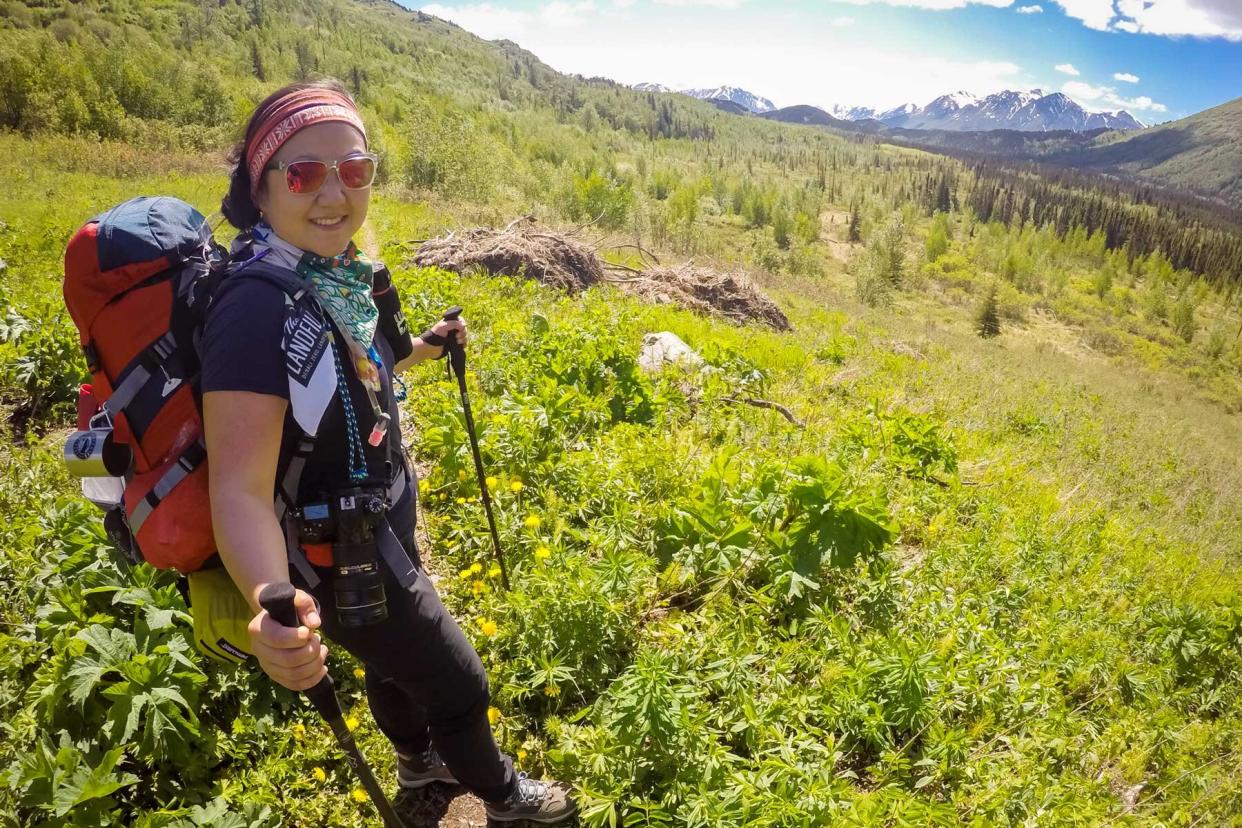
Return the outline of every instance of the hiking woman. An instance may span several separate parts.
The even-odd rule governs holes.
[[[397,750],[399,785],[411,789],[435,782],[459,783],[484,800],[491,819],[557,822],[576,808],[564,785],[527,779],[498,748],[489,727],[489,691],[482,663],[423,573],[413,541],[416,491],[405,460],[392,377],[406,365],[442,356],[448,335],[465,342],[465,322],[441,320],[417,338],[382,317],[375,302],[400,315],[390,282],[375,284],[373,267],[351,240],[364,223],[377,160],[369,151],[365,126],[352,99],[336,81],[293,84],[264,99],[249,121],[221,210],[240,233],[233,246],[232,266],[204,329],[202,387],[213,524],[220,556],[254,613],[249,629],[254,654],[269,677],[294,691],[313,687],[326,672],[322,634],[364,663],[366,692],[375,721]],[[259,609],[258,594],[269,583],[291,581],[298,589],[295,603],[302,627],[285,628]],[[371,575],[334,576],[332,554],[372,554]],[[351,513],[355,501],[382,505]]]

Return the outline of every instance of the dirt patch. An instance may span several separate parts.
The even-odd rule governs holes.
[[[622,290],[654,302],[674,304],[703,313],[720,316],[740,324],[754,322],[765,324],[778,331],[792,330],[789,320],[776,304],[759,290],[748,277],[739,272],[721,272],[691,263],[671,267],[650,267],[634,278],[614,280]]]
[[[523,217],[501,229],[479,227],[428,240],[422,243],[411,258],[412,263],[422,267],[433,266],[460,274],[475,269],[481,269],[495,275],[523,276],[574,294],[604,280],[603,266],[598,256],[589,248],[568,234],[546,231],[536,227],[533,218]]]
[[[461,274],[477,269],[496,275],[522,276],[574,293],[603,282],[613,283],[621,290],[653,302],[670,302],[691,310],[728,319],[739,324],[758,322],[781,332],[793,329],[784,313],[741,272],[723,272],[689,262],[671,267],[655,263],[642,270],[606,263],[576,236],[580,230],[564,233],[539,228],[532,217],[523,217],[502,228],[475,228],[421,242],[409,262],[422,267],[433,266]]]
[[[459,786],[433,784],[417,790],[401,790],[393,802],[395,811],[408,828],[483,828],[488,825],[488,819],[481,801]]]

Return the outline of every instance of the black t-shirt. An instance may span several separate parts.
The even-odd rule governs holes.
[[[275,284],[242,272],[226,278],[240,280],[229,286],[210,309],[201,341],[202,372],[201,391],[248,391],[290,399],[285,354],[281,347],[286,313],[285,293]],[[392,388],[393,351],[386,339],[377,331],[373,345],[381,358],[381,388],[376,397],[389,414],[388,438],[375,448],[366,442],[376,421],[365,389],[350,364],[348,350],[342,353],[340,362],[345,374],[371,481],[385,486],[404,465],[399,412]],[[299,485],[299,503],[320,499],[333,490],[350,486],[346,420],[338,391],[325,412]],[[407,538],[414,526],[414,499],[412,485],[390,511],[389,519],[399,538]],[[303,434],[290,409],[286,415],[282,436],[280,473]],[[335,339],[340,344],[343,338],[337,332]]]

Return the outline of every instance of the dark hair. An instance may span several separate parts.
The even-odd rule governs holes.
[[[251,194],[251,181],[245,154],[257,128],[266,118],[273,105],[290,93],[307,89],[328,89],[350,97],[342,84],[332,77],[319,80],[289,84],[277,90],[264,99],[256,108],[249,119],[242,140],[234,146],[228,157],[233,167],[228,191],[221,203],[221,214],[238,230],[248,230],[260,221],[260,214]]]

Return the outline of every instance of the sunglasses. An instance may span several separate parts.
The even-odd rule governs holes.
[[[281,162],[268,168],[283,171],[288,191],[295,194],[312,194],[318,191],[327,179],[329,171],[335,170],[342,185],[347,189],[365,189],[372,184],[377,168],[378,159],[374,154],[366,153],[330,162],[318,160],[301,160]]]

